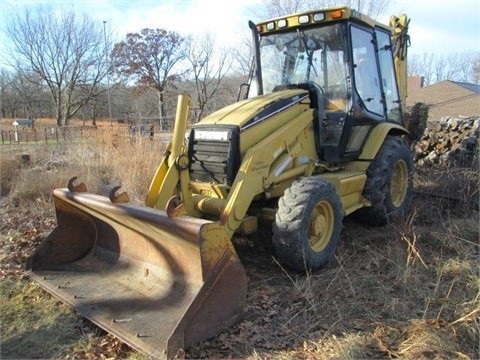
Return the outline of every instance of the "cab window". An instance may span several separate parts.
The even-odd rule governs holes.
[[[390,34],[378,28],[375,30],[378,46],[378,55],[383,89],[385,97],[385,101],[387,113],[387,119],[391,121],[401,123],[402,119],[401,112],[401,107],[399,95],[397,88],[396,77],[392,52],[391,51],[391,45]]]
[[[384,111],[383,107],[380,80],[375,53],[373,34],[372,32],[355,26],[351,26],[353,65],[355,89],[364,108],[369,112],[382,116]]]

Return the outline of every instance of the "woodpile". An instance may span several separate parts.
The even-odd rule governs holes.
[[[444,118],[439,121],[432,121],[428,122],[423,134],[418,141],[414,144],[415,160],[418,165],[444,165],[450,167],[478,167],[480,122],[480,118],[476,117],[468,118]]]
[[[423,135],[425,131],[427,125],[428,117],[428,113],[429,107],[425,104],[420,102],[407,109],[406,113],[404,114],[405,126],[408,131],[409,131],[410,135],[409,137],[411,141],[418,141]]]

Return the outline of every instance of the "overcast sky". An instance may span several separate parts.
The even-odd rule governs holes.
[[[206,32],[214,34],[218,42],[231,45],[245,36],[249,36],[248,20],[256,22],[262,20],[263,8],[263,0],[108,0],[0,0],[0,30],[4,30],[5,26],[12,14],[25,6],[31,6],[43,3],[58,7],[71,7],[80,13],[85,12],[95,21],[102,25],[105,20],[108,27],[116,37],[115,42],[123,39],[127,32],[137,32],[144,28],[162,28],[179,32],[184,35]],[[459,52],[480,51],[480,0],[392,0],[388,15],[379,20],[388,23],[389,15],[405,13],[411,18],[410,29],[411,43],[410,54],[436,53],[440,55]],[[6,40],[4,34],[0,34],[0,54]]]

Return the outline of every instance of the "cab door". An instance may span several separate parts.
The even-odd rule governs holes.
[[[402,124],[403,118],[401,107],[401,103],[396,76],[392,51],[391,38],[390,33],[385,30],[379,28],[375,28],[375,32],[378,49],[378,58],[381,77],[380,76],[383,93],[386,115],[386,120],[392,122]]]
[[[354,81],[354,87],[357,100],[356,105],[362,110],[366,112],[365,117],[370,117],[373,119],[384,118],[384,110],[381,79],[377,60],[375,42],[376,44],[375,32],[371,29],[367,29],[352,25],[351,27],[352,57]]]

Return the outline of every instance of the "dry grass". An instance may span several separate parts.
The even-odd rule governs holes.
[[[249,277],[245,315],[242,321],[221,334],[190,349],[187,358],[300,359],[378,359],[393,358],[476,359],[479,353],[480,325],[479,222],[478,211],[478,172],[471,170],[419,169],[416,179],[415,208],[408,219],[383,228],[369,228],[350,218],[345,219],[342,241],[334,259],[322,270],[304,275],[294,273],[276,263],[269,246],[261,246],[249,239],[233,240]],[[121,128],[97,132],[69,144],[51,144],[5,152],[1,147],[1,185],[4,190],[3,204],[14,204],[4,208],[2,216],[10,220],[1,225],[1,269],[22,265],[23,256],[13,256],[21,245],[34,247],[51,229],[54,223],[50,194],[52,188],[65,185],[71,176],[78,176],[92,192],[101,192],[114,185],[121,185],[135,203],[142,203],[165,146],[161,139],[137,138],[132,142]],[[15,272],[7,272],[0,284],[0,319],[2,326],[2,358],[27,358],[62,357],[67,359],[82,358],[143,358],[138,354],[78,316]],[[26,153],[31,155],[30,165],[21,164],[20,155]]]
[[[5,158],[2,156],[0,159],[0,196],[6,196],[11,190],[15,178],[17,178],[20,171],[20,163],[18,160]]]
[[[437,220],[452,215],[458,217],[469,214],[471,210],[478,211],[480,202],[480,171],[476,168],[454,168],[450,169],[442,168],[424,167],[426,168],[418,168],[416,174],[416,189],[418,197],[430,197],[428,204],[434,206],[429,209],[422,209],[421,213],[423,220],[428,221],[431,219]]]
[[[127,356],[133,359],[142,358],[119,341],[77,316],[72,310],[33,285],[21,275],[24,259],[52,229],[54,217],[51,194],[52,189],[66,186],[69,179],[76,175],[92,192],[104,193],[115,185],[122,185],[121,191],[128,191],[131,200],[139,204],[143,203],[151,178],[163,154],[165,145],[161,139],[130,138],[123,127],[92,132],[71,142],[6,146],[0,147],[0,175],[2,194],[1,200],[2,218],[0,244],[0,299],[0,319],[2,339],[0,358],[69,358],[69,354],[76,354],[74,358],[101,358],[106,352],[117,358]],[[29,155],[29,162],[22,161],[22,155]]]
[[[19,147],[6,146],[2,148],[1,169],[0,175],[3,197],[10,193],[12,201],[18,205],[22,202],[28,202],[39,198],[49,201],[52,189],[58,187],[65,187],[69,179],[74,176],[78,177],[77,182],[84,182],[90,192],[106,194],[113,187],[119,185],[129,194],[132,201],[140,204],[143,203],[152,177],[164,151],[165,145],[161,139],[151,140],[141,136],[129,137],[124,127],[107,128],[86,132],[79,139],[51,144],[32,144]],[[19,177],[21,163],[20,158],[22,154],[28,154],[31,162],[23,165],[23,171]]]

